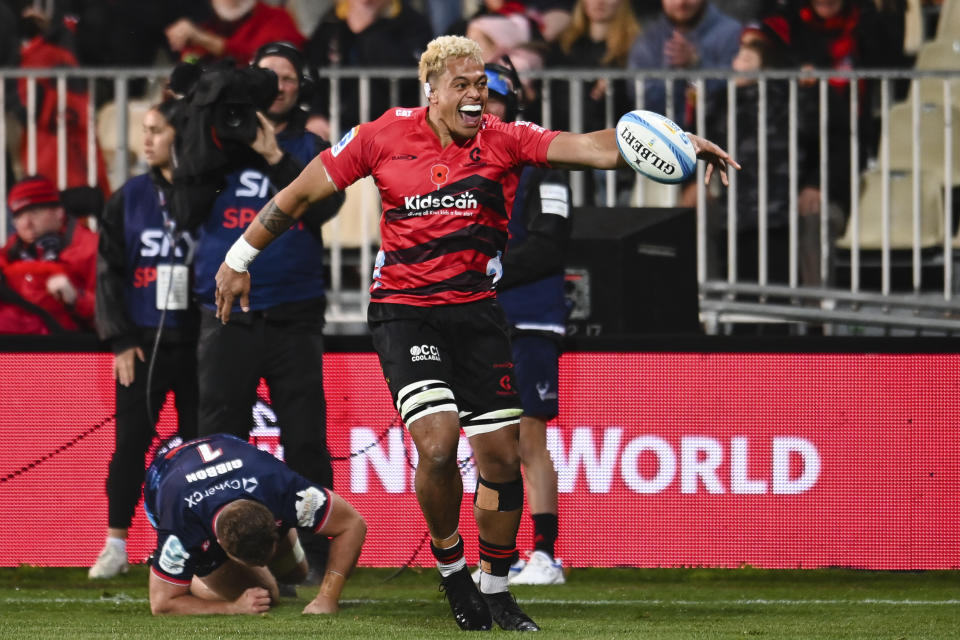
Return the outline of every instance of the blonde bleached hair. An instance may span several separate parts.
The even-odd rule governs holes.
[[[449,59],[467,57],[476,61],[482,67],[483,61],[479,44],[472,40],[461,36],[448,35],[438,37],[429,42],[419,61],[419,78],[421,83],[428,82],[431,77],[441,74],[446,71],[446,64]]]

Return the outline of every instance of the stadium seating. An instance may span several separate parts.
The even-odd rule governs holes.
[[[960,38],[960,0],[943,0],[941,7],[937,26],[936,39],[942,41],[953,39]]]
[[[882,248],[883,215],[882,210],[883,183],[881,170],[873,169],[862,174],[859,203],[860,221],[858,235],[854,231],[852,223],[848,222],[845,234],[836,243],[839,248],[848,249],[853,246],[855,238],[859,238],[858,246],[865,250],[876,250]],[[909,249],[913,248],[913,171],[895,170],[890,172],[890,249]],[[942,246],[944,238],[942,177],[925,169],[920,171],[920,247]]]
[[[960,70],[960,34],[953,38],[936,40],[923,44],[918,52],[915,68],[919,70],[931,70],[954,71]],[[919,80],[921,101],[925,103],[943,104],[944,99],[944,80],[939,78],[926,78]],[[951,104],[960,105],[960,76],[950,80],[951,92]],[[957,20],[960,21],[960,11],[957,11]],[[960,4],[960,0],[955,1]]]
[[[945,149],[944,124],[944,107],[937,103],[921,103],[920,112],[920,135],[921,167],[942,181],[944,176],[944,153]],[[914,141],[912,125],[912,103],[909,101],[895,104],[890,111],[890,168],[909,171],[913,165],[913,147]],[[952,169],[950,181],[951,185],[960,185],[960,94],[951,109],[953,127],[952,134]]]

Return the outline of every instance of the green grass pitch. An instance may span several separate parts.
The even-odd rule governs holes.
[[[513,590],[522,606],[543,627],[542,638],[759,639],[947,639],[960,637],[960,571],[890,572],[844,570],[765,570],[741,569],[574,569],[563,586],[517,587]],[[341,612],[335,616],[304,616],[299,613],[316,591],[316,587],[299,587],[297,599],[286,599],[264,616],[196,616],[181,618],[153,618],[148,611],[146,567],[134,566],[129,574],[110,581],[88,582],[85,569],[21,567],[0,569],[0,636],[3,640],[52,638],[70,640],[101,638],[192,639],[217,638],[372,638],[376,639],[462,637],[437,589],[438,579],[434,570],[358,569],[348,582]]]

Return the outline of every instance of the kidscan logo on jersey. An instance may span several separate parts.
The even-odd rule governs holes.
[[[422,345],[415,345],[410,348],[411,362],[415,362],[429,360],[440,362],[441,360],[440,354],[437,346],[424,344]]]
[[[469,192],[458,194],[437,195],[433,194],[410,196],[404,198],[404,205],[406,210],[411,211],[416,211],[427,212],[444,209],[457,209],[461,210],[472,209],[477,209],[479,205],[477,199]]]

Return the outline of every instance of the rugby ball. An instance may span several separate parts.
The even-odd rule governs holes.
[[[655,181],[663,183],[679,183],[692,177],[696,171],[696,155],[692,142],[680,127],[662,115],[647,110],[636,110],[625,114],[619,120],[616,127],[616,140],[620,154],[634,170]]]

